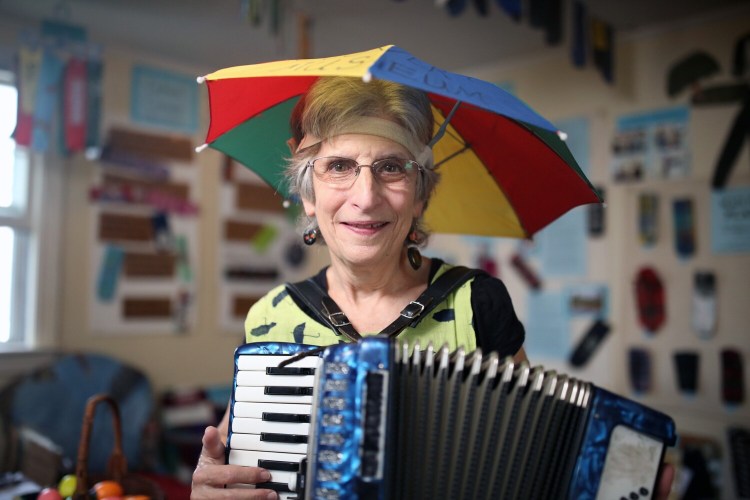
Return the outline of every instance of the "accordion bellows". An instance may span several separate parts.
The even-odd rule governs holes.
[[[572,377],[489,354],[410,346],[380,337],[370,337],[358,342],[327,347],[323,352],[302,344],[268,343],[245,344],[237,349],[227,452],[227,463],[266,467],[273,478],[257,487],[276,489],[281,499],[410,499],[459,498],[473,499],[540,498],[651,498],[666,445],[673,446],[677,436],[671,417]],[[279,363],[293,356],[295,360],[282,368]]]

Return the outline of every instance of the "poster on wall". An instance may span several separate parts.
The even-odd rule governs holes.
[[[737,187],[723,190],[713,191],[711,195],[711,232],[712,252],[717,253],[731,253],[750,252],[750,187]]]
[[[689,175],[690,169],[688,139],[689,108],[685,106],[675,107],[621,116],[616,122],[615,132],[611,146],[612,161],[611,170],[613,181],[638,181],[646,179],[661,179],[684,178]]]
[[[135,123],[150,126],[154,126],[178,132],[193,133],[198,129],[198,87],[194,77],[143,65],[135,65],[132,70],[131,97],[131,120]]]
[[[89,274],[90,278],[89,321],[91,330],[98,334],[180,334],[190,332],[195,319],[196,269],[198,260],[197,203],[199,186],[196,166],[191,162],[192,148],[190,139],[150,134],[122,129],[114,129],[109,132],[95,181],[89,190],[90,214]]]
[[[528,294],[525,325],[526,329],[525,349],[530,359],[557,360],[565,360],[571,350],[570,313],[565,294],[560,291],[541,291]]]

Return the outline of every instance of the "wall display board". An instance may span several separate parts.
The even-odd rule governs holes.
[[[244,321],[250,306],[267,292],[280,283],[304,279],[308,249],[304,246],[300,232],[295,230],[295,219],[299,206],[284,208],[284,199],[251,171],[235,162],[227,160],[224,169],[224,181],[220,187],[219,234],[218,269],[219,287],[219,323],[223,331],[235,334],[244,332]]]
[[[116,128],[110,131],[100,162],[95,183],[90,188],[90,246],[92,250],[90,262],[91,290],[89,301],[89,318],[91,331],[103,334],[124,334],[137,333],[160,334],[184,333],[190,330],[195,318],[196,282],[195,270],[198,261],[197,204],[199,186],[197,168],[192,162],[192,147],[189,139]]]
[[[731,445],[727,440],[727,428],[747,425],[750,420],[750,404],[747,399],[750,376],[747,365],[750,355],[748,332],[750,317],[747,299],[750,288],[750,251],[741,251],[741,245],[728,254],[714,242],[717,218],[712,212],[717,196],[706,181],[682,180],[626,186],[620,225],[631,236],[624,239],[623,260],[622,329],[624,346],[622,355],[625,366],[625,376],[618,391],[629,394],[648,405],[653,405],[674,416],[679,429],[699,430],[700,438]],[[659,236],[650,247],[641,245],[638,239],[639,200],[645,192],[658,192],[661,201],[654,215],[660,228]],[[673,212],[674,201],[690,200],[693,205],[693,251],[688,257],[681,253],[677,244],[685,224]],[[640,320],[643,293],[656,293],[662,297],[651,304],[661,303],[661,321],[656,331],[649,331]],[[644,269],[651,269],[659,278],[659,290],[639,290],[635,276]],[[733,209],[742,205],[741,195],[747,189],[738,187],[726,190],[721,196],[729,200],[738,195],[737,203],[726,208],[731,219]],[[724,458],[730,452],[725,447]]]

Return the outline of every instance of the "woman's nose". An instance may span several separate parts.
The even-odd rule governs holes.
[[[371,203],[379,197],[381,187],[374,175],[371,168],[366,166],[363,168],[359,168],[358,174],[355,178],[350,190],[350,196],[354,197],[354,202],[358,204],[364,204]]]

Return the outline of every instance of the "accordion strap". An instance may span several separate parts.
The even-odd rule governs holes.
[[[431,284],[427,288],[416,300],[409,302],[396,319],[380,333],[389,337],[396,337],[408,326],[416,326],[425,316],[446,299],[449,294],[482,271],[461,266],[454,266],[443,274]],[[347,317],[329,295],[311,278],[300,282],[286,284],[287,289],[307,306],[325,324],[332,328],[337,334],[342,335],[352,341],[357,341],[363,339],[361,335],[351,324]]]

